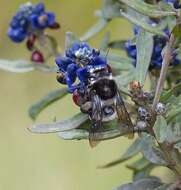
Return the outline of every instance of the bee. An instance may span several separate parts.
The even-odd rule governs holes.
[[[113,78],[112,74],[112,70],[106,59],[101,56],[99,51],[95,49],[91,49],[87,44],[84,43],[80,44],[76,44],[71,48],[67,50],[66,57],[57,60],[57,64],[59,67],[58,81],[64,84],[67,83],[69,91],[73,94],[73,99],[74,103],[80,107],[81,112],[88,114],[91,122],[89,143],[93,148],[97,143],[96,139],[101,139],[100,135],[99,137],[100,132],[104,131],[103,127],[103,123],[111,121],[117,118],[119,123],[120,123],[133,128],[132,122],[121,95],[117,86],[116,82]],[[80,79],[79,80],[79,84],[75,85],[76,78]]]

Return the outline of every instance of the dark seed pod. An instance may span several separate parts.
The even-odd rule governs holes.
[[[161,115],[165,113],[166,112],[166,108],[164,104],[160,103],[158,103],[155,110],[158,115]]]
[[[39,51],[37,50],[33,52],[31,57],[31,61],[38,63],[44,63],[45,60],[44,59],[43,54]]]
[[[60,24],[56,22],[52,25],[48,27],[51,29],[55,29],[56,30],[61,28]]]
[[[139,107],[138,110],[139,117],[141,121],[146,121],[150,120],[150,115],[148,111],[144,108],[143,107]]]
[[[36,35],[33,34],[29,36],[27,41],[26,44],[27,48],[31,51],[33,50],[35,41],[36,41]]]
[[[58,72],[56,78],[58,82],[62,84],[66,84],[66,81],[64,73],[60,72]]]

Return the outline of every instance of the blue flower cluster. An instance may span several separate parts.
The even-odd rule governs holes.
[[[174,8],[177,9],[181,8],[181,4],[180,4],[179,0],[164,0],[164,2],[173,4]]]
[[[162,63],[162,51],[166,44],[167,40],[165,37],[163,37],[155,35],[153,38],[154,42],[153,50],[150,64],[149,68],[150,72],[152,69],[161,69]],[[130,40],[125,43],[125,49],[127,53],[127,55],[133,59],[133,65],[136,66],[137,54],[136,44]],[[180,64],[181,62],[177,57],[176,51],[175,53],[173,50],[173,57],[171,65],[175,66],[176,65]],[[136,27],[134,29],[134,35],[138,35],[139,33],[139,29],[140,28]],[[166,29],[164,32],[167,34],[169,34],[169,31]]]
[[[27,3],[22,5],[21,5],[18,11],[14,17],[13,17],[8,30],[8,35],[11,39],[12,41],[17,42],[21,42],[28,36],[33,33],[34,34],[38,33],[40,31],[44,30],[44,29],[49,27],[50,28],[57,24],[55,20],[55,16],[54,13],[45,11],[45,7],[43,3],[39,3],[35,5],[30,4],[32,3]]]
[[[59,69],[58,72],[60,74],[58,80],[60,83],[69,85],[68,86],[68,90],[71,94],[72,93],[77,89],[81,89],[83,88],[87,85],[89,74],[91,70],[97,67],[103,67],[103,68],[107,67],[107,63],[106,59],[101,56],[99,52],[95,49],[90,47],[87,43],[81,42],[74,42],[71,48],[67,49],[64,57],[57,57],[56,59],[56,63]],[[80,83],[76,84],[75,84],[77,77]]]

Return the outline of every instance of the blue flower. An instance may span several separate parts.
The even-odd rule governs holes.
[[[71,93],[78,89],[81,90],[87,85],[89,73],[91,69],[93,69],[99,66],[107,68],[107,63],[106,59],[101,56],[99,52],[95,49],[90,47],[87,43],[75,41],[71,47],[65,51],[65,56],[63,57],[57,57],[55,61],[58,67],[58,73],[60,73],[65,76],[65,80],[59,80],[62,84],[65,84],[65,81],[68,87],[68,91]],[[74,84],[77,78],[79,79],[79,83],[78,84]]]
[[[166,44],[167,40],[165,37],[162,37],[155,35],[153,38],[154,43],[152,55],[149,68],[150,72],[153,69],[161,69],[162,63],[162,51]],[[136,66],[137,54],[136,44],[130,40],[125,43],[125,49],[127,53],[127,54],[131,59],[132,57],[132,63],[135,67]],[[172,58],[173,57],[171,64],[172,65],[174,66],[180,64],[181,62],[178,58],[176,52],[173,52]],[[137,26],[135,29],[134,27],[134,34],[137,36],[140,30]],[[168,36],[169,34],[169,33],[168,29],[165,29],[164,31]]]
[[[43,3],[39,3],[35,5],[34,5],[30,3],[26,3],[22,5],[21,5],[18,11],[14,17],[12,18],[9,29],[8,30],[8,35],[11,39],[12,41],[17,42],[21,42],[27,38],[25,37],[27,37],[32,34],[37,34],[37,32],[43,30],[47,28],[53,28],[54,25],[55,27],[56,22],[54,13],[45,11],[45,7]]]
[[[52,26],[56,23],[55,18],[55,17],[54,13],[50,12],[46,13],[43,12],[43,13],[39,15],[35,14],[33,14],[30,16],[30,20],[31,24],[33,30],[39,29],[43,30],[44,29]]]
[[[8,36],[12,39],[10,40],[14,40],[13,41],[18,43],[23,41],[26,37],[27,36],[27,32],[22,29],[23,28],[15,29],[9,28],[8,32]]]

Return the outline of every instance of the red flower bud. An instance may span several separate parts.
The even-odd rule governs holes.
[[[72,100],[73,98],[74,103],[78,106],[80,106],[80,96],[77,90],[76,89],[73,93]]]
[[[39,51],[37,50],[33,52],[31,58],[32,61],[38,63],[44,63],[44,59],[43,54]]]
[[[26,43],[27,48],[31,51],[32,49],[33,51],[34,44],[36,40],[36,35],[32,34],[28,37],[28,39]]]

